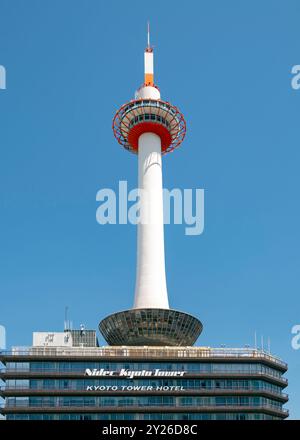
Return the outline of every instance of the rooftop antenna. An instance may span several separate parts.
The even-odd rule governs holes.
[[[64,331],[68,331],[69,329],[69,325],[67,317],[68,317],[68,311],[69,307],[67,306],[65,306],[65,314],[64,327]]]
[[[257,333],[255,329],[254,336],[254,340],[255,350],[257,350]]]
[[[271,352],[271,341],[269,336],[268,338],[268,349],[269,355]]]

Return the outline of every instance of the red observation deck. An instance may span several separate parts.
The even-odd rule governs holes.
[[[138,140],[141,134],[151,132],[160,136],[161,142],[162,154],[171,152],[181,144],[186,134],[186,122],[181,112],[174,106],[167,102],[155,99],[137,99],[123,105],[116,113],[113,120],[113,132],[118,142],[126,149],[134,153],[138,153]]]

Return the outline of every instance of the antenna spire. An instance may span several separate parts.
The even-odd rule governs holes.
[[[147,25],[147,48],[150,49],[150,23],[148,20]]]
[[[147,25],[147,46],[145,50],[144,57],[144,86],[154,86],[154,78],[153,59],[153,50],[151,46],[150,45],[150,24],[148,20]]]

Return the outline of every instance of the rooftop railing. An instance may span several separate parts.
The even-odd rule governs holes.
[[[255,348],[221,348],[199,347],[155,347],[151,346],[139,347],[118,346],[88,347],[79,348],[77,347],[53,347],[46,346],[42,347],[14,347],[9,351],[0,351],[0,358],[4,356],[30,356],[42,357],[47,356],[78,357],[82,358],[87,357],[131,358],[142,359],[152,359],[156,358],[161,359],[203,359],[232,358],[241,359],[246,358],[256,360],[267,360],[278,365],[278,366],[287,370],[287,364],[277,357],[263,350]]]

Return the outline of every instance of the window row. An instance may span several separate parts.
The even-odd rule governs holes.
[[[158,122],[163,124],[167,127],[171,126],[170,125],[170,124],[164,117],[154,114],[147,114],[147,113],[134,117],[136,118],[132,118],[130,122],[129,127],[131,127],[137,124],[137,123],[146,121],[149,122],[149,121]]]
[[[52,389],[73,390],[84,390],[88,387],[116,386],[121,387],[131,386],[135,387],[142,386],[162,387],[163,386],[179,386],[189,390],[231,389],[240,390],[238,389],[249,390],[264,390],[279,394],[281,394],[282,389],[278,386],[262,380],[256,380],[210,379],[206,380],[196,379],[118,379],[114,379],[29,379],[10,379],[6,381],[6,388]]]
[[[282,408],[282,404],[272,399],[262,397],[242,396],[190,397],[156,396],[134,396],[130,397],[110,396],[96,396],[74,397],[64,396],[66,397],[7,397],[5,406],[10,407],[20,406],[25,407],[55,407],[72,406],[76,407],[85,406],[111,407],[115,406],[119,407],[138,406],[170,406],[174,407],[191,406],[251,406],[255,407],[260,406],[270,406],[278,409]]]
[[[201,413],[146,413],[142,414],[136,413],[114,413],[110,414],[13,414],[7,416],[7,420],[272,420],[279,419],[278,417],[257,413],[254,414],[250,413]]]
[[[194,362],[184,363],[180,362],[168,363],[155,362],[141,363],[134,362],[130,363],[106,362],[45,362],[42,361],[38,362],[24,363],[12,362],[7,364],[7,370],[38,371],[67,371],[82,372],[84,373],[86,368],[93,369],[101,369],[117,371],[124,369],[137,371],[146,370],[148,371],[157,369],[169,371],[184,371],[188,373],[217,372],[263,373],[271,375],[275,377],[281,377],[282,373],[275,369],[260,363],[204,363]]]

